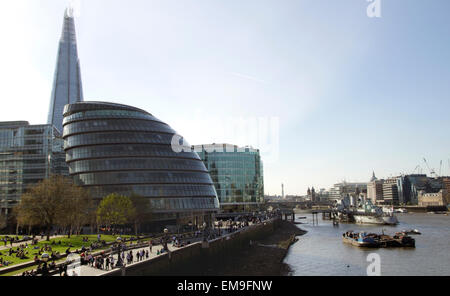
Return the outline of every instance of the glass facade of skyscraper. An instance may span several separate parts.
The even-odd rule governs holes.
[[[27,122],[21,121],[16,122],[0,122],[0,204],[3,213],[12,208],[20,199],[22,194],[31,186],[48,177],[52,174],[57,174],[68,175],[68,169],[65,163],[65,155],[63,149],[63,141],[57,130],[51,125],[31,125]]]
[[[94,198],[100,199],[111,193],[116,193],[129,196],[135,194],[148,198],[152,210],[153,220],[169,221],[181,224],[190,221],[194,223],[211,219],[213,213],[217,212],[219,205],[211,177],[197,154],[190,151],[178,153],[172,150],[171,142],[175,132],[172,128],[149,113],[140,109],[124,105],[102,102],[85,102],[66,105],[64,112],[64,134],[66,157],[70,172],[76,183],[90,189]]]
[[[259,204],[263,202],[264,194],[263,167],[259,150],[248,147],[238,147],[234,145],[224,144],[211,144],[209,145],[197,145],[192,147],[194,151],[198,153],[210,173],[212,179],[223,211],[243,211],[253,209]]]
[[[59,44],[57,62],[54,74],[54,79],[48,114],[48,124],[53,124],[61,134],[62,132],[63,108],[67,104],[83,101],[83,92],[82,87],[80,66],[77,49],[77,45],[74,19],[70,12],[67,9],[64,18],[63,27],[61,37]]]

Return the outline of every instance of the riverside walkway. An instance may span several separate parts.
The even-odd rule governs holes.
[[[158,255],[158,250],[160,251],[164,248],[160,246],[152,246],[152,251],[150,254],[149,246],[135,249],[131,250],[133,255],[133,262],[129,264],[126,264],[126,257],[123,264],[127,267],[134,265],[140,262],[148,261],[159,256],[163,254]],[[93,267],[89,265],[81,265],[79,268],[75,269],[78,276],[101,276],[113,270],[117,269],[117,268],[106,270],[108,269],[101,269]],[[145,258],[139,261],[137,259],[137,252],[142,251],[140,250],[149,251],[149,258]],[[73,276],[73,269],[69,265],[68,272],[68,276]],[[178,249],[178,248],[171,246],[173,245],[168,245],[169,252]],[[113,256],[114,258],[114,262],[117,263],[118,258],[118,254],[116,252]],[[130,250],[125,251],[126,255]],[[60,276],[59,273],[53,276]]]
[[[147,241],[144,246],[131,249],[128,245],[128,249],[120,252],[125,254],[125,258],[123,261],[125,267],[133,266],[133,265],[144,262],[149,261],[159,256],[166,254],[168,252],[162,253],[163,247],[161,244],[152,245],[151,252]],[[119,267],[117,267],[106,269],[105,268],[101,269],[88,265],[81,265],[74,269],[73,267],[69,266],[67,270],[68,276],[73,276],[73,271],[75,271],[77,276],[100,276],[105,275],[111,271],[115,271],[119,269]],[[198,237],[184,238],[181,240],[185,242],[189,241],[190,243],[184,246],[189,246],[195,243],[203,241],[203,236],[201,233]],[[231,232],[227,229],[224,228],[220,231],[222,235],[214,237],[217,238],[223,237],[238,230],[236,230]],[[148,258],[144,256],[144,258],[140,260],[137,259],[137,253],[143,250],[145,254],[147,250],[149,254]],[[167,244],[169,252],[173,252],[174,251],[184,247],[179,247],[173,246],[172,242]],[[133,257],[133,261],[128,264],[126,256],[131,250]],[[112,255],[114,259],[114,263],[118,263],[118,254],[116,250]],[[52,276],[60,276],[60,274],[58,273]],[[110,257],[111,253],[107,255]],[[248,227],[252,225],[250,222],[250,224]],[[243,227],[242,229],[247,227]]]
[[[152,252],[150,252],[150,247],[147,241],[144,245],[132,249],[128,246],[127,250],[120,252],[126,254],[123,261],[125,268],[144,262],[149,261],[159,256],[166,254],[168,252],[161,253],[163,246],[160,244],[152,245]],[[75,271],[75,276],[102,276],[114,271],[115,272],[121,268],[117,267],[107,269],[103,267],[102,269],[91,266],[89,264],[81,265],[78,264],[74,269],[74,265],[68,265],[67,272],[68,276],[74,276],[73,272]],[[250,222],[248,226],[237,228],[231,231],[226,227],[222,227],[220,230],[220,234],[209,240],[209,241],[225,237],[229,235],[252,227],[252,226],[260,224],[266,221],[265,219],[259,223],[254,224]],[[183,238],[182,241],[185,242],[189,241],[190,243],[182,247],[173,246],[172,242],[168,243],[167,245],[169,252],[172,252],[182,248],[190,246],[195,243],[203,241],[203,235],[201,234],[197,237]],[[105,255],[104,258],[113,256],[115,265],[118,261],[118,254],[116,250]],[[144,256],[141,260],[137,260],[137,253],[143,250],[144,252],[149,251],[149,257]],[[127,263],[127,254],[131,251],[133,255],[133,262],[128,264]],[[52,276],[61,276],[57,273]],[[96,257],[102,255],[97,255]]]

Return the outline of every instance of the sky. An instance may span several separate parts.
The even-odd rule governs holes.
[[[419,164],[423,173],[430,173],[422,158],[439,173],[450,176],[450,0],[380,0],[380,17],[369,17],[367,11],[370,2],[365,0],[108,0],[73,1],[84,94],[85,100],[109,101],[142,108],[170,125],[191,144],[228,143],[251,146],[261,149],[266,194],[281,194],[281,182],[287,194],[306,194],[307,187],[328,188],[342,180],[360,182],[369,181],[373,170],[379,178],[411,173]],[[0,5],[0,100],[0,121],[26,120],[33,124],[46,123],[58,45],[62,27],[64,11],[70,1],[60,0],[1,0]]]

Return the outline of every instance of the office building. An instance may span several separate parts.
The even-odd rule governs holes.
[[[385,180],[384,181],[382,186],[383,188],[383,202],[380,204],[389,205],[398,205],[399,203],[399,193],[397,181],[397,178],[389,178]]]
[[[215,186],[221,206],[222,212],[238,212],[242,211],[246,212],[256,210],[264,200],[264,192],[263,167],[259,150],[248,147],[239,147],[235,145],[225,144],[209,144],[207,145],[197,145],[192,147],[198,154],[203,161],[210,174]],[[284,197],[284,191],[281,196]]]
[[[0,122],[0,195],[2,214],[8,214],[13,206],[19,202],[21,197],[29,187],[48,177],[52,174],[68,175],[68,169],[65,163],[65,155],[63,149],[63,141],[58,131],[51,125],[31,125],[25,121],[18,121],[14,122]]]

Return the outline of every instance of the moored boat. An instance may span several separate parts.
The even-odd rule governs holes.
[[[354,213],[354,218],[356,223],[363,224],[368,224],[391,225],[395,225],[399,223],[397,218],[394,213],[393,208],[388,208],[384,209],[380,207],[373,205],[371,201],[369,200],[360,205],[360,206]]]
[[[362,232],[360,233],[355,233],[351,231],[350,231],[348,232],[347,232],[342,235],[343,239],[343,242],[348,243],[355,246],[362,247],[378,247],[377,243],[372,237],[366,236],[366,234]]]
[[[368,233],[370,234],[364,233],[366,232],[355,233],[351,231],[342,234],[343,242],[348,243],[354,246],[363,247],[376,247],[380,248],[397,247],[415,247],[415,240],[406,234],[404,233],[397,233],[393,236],[382,234]]]
[[[419,230],[415,229],[412,229],[408,230],[402,230],[401,234],[402,233],[404,233],[410,235],[421,235],[421,232]]]

